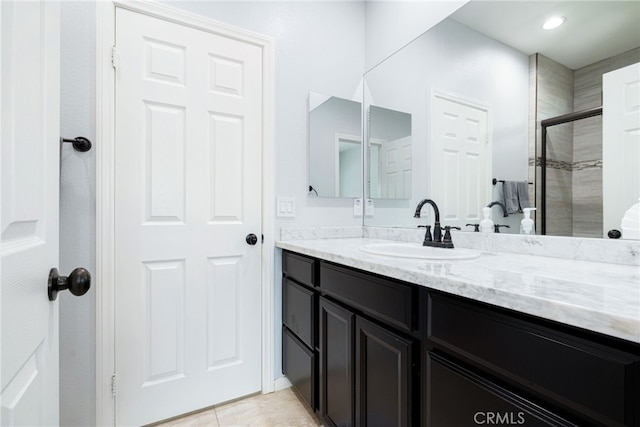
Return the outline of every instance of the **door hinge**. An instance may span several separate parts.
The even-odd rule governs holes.
[[[116,395],[116,376],[114,373],[111,378],[111,388],[112,396],[115,397]]]
[[[116,47],[114,45],[112,48],[111,60],[112,66],[115,69],[117,69],[119,65],[119,53]]]
[[[264,243],[264,234],[261,234],[261,243]]]

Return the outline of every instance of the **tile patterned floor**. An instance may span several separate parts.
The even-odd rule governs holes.
[[[274,393],[257,395],[229,403],[216,406],[211,409],[156,425],[155,427],[216,427],[239,426],[278,427],[317,427],[323,425],[301,400],[295,392],[290,389],[284,389]]]

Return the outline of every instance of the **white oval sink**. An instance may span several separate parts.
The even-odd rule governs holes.
[[[380,243],[378,244],[370,244],[362,246],[358,249],[366,253],[379,255],[406,258],[438,260],[454,260],[471,259],[479,257],[481,254],[480,252],[467,249],[453,248],[443,248],[424,246],[420,244],[410,243]]]

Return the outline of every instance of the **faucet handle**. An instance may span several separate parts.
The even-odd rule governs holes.
[[[477,223],[475,224],[467,224],[464,226],[473,226],[474,228],[474,232],[479,232],[479,225],[481,224]]]
[[[511,227],[508,225],[494,224],[494,231],[495,233],[499,233],[500,231],[499,232],[500,227],[504,227],[509,228]]]
[[[422,226],[418,226],[418,228],[424,228],[426,229],[423,244],[424,246],[427,242],[431,242],[433,239],[432,240],[431,229],[431,225],[424,225]]]
[[[452,240],[450,230],[453,229],[461,230],[461,228],[456,226],[446,226],[444,227],[443,227],[445,231],[445,234],[443,238],[443,242],[451,242]]]

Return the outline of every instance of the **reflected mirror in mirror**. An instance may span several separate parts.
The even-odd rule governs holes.
[[[640,3],[620,1],[526,1],[510,2],[473,0],[365,74],[365,106],[376,104],[400,111],[410,111],[415,119],[412,128],[412,190],[410,199],[376,203],[376,215],[365,219],[365,225],[412,227],[434,220],[427,208],[422,215],[431,219],[413,220],[413,211],[420,199],[431,198],[439,205],[442,225],[456,225],[471,231],[481,218],[482,207],[503,199],[501,181],[529,181],[528,199],[531,205],[541,209],[541,120],[603,106],[603,76],[640,62]],[[607,166],[602,151],[611,145],[603,143],[603,124],[607,115],[606,106],[602,117],[574,123],[570,145],[562,149],[562,161],[547,165],[547,178],[564,180],[563,189],[572,193],[563,203],[572,205],[573,215],[565,215],[557,234],[585,237],[606,237],[601,213],[609,211],[606,182]],[[494,205],[492,215],[495,223],[509,225],[500,232],[518,233],[523,214],[516,212],[504,217],[499,205]],[[543,19],[555,13],[567,17],[565,25],[549,32],[542,29]],[[634,171],[618,176],[620,189],[624,180],[638,182],[637,164]],[[597,223],[574,225],[577,217],[599,219]],[[540,215],[536,215],[536,233],[541,233]],[[555,200],[548,200],[547,206],[559,208]],[[565,197],[556,192],[549,194],[551,198]],[[583,31],[596,25],[598,31]],[[639,195],[632,195],[634,204]]]
[[[412,192],[412,155],[411,114],[372,105],[369,108],[368,156],[369,174],[368,187],[370,198],[381,199],[410,199]]]
[[[360,102],[314,92],[309,92],[309,183],[310,195],[320,197],[339,197],[348,198],[361,197],[362,191],[362,145],[361,106]]]

